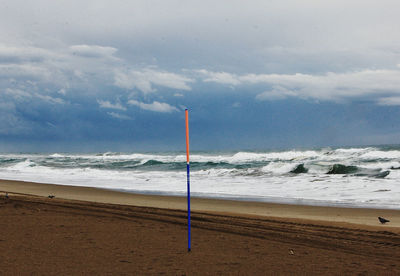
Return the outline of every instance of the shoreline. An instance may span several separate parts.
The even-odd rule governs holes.
[[[258,197],[250,196],[236,196],[232,195],[201,193],[191,192],[191,198],[196,198],[218,200],[234,201],[249,202],[257,202],[269,204],[294,205],[297,206],[325,207],[357,209],[358,208],[363,209],[394,210],[399,210],[400,212],[400,207],[396,205],[388,205],[382,206],[371,204],[353,204],[346,202],[332,202],[320,200],[310,199],[291,198],[285,199],[281,197],[270,197],[262,196]],[[161,191],[150,191],[117,189],[99,188],[100,189],[140,195],[146,195],[181,197],[186,197],[186,193],[172,193]],[[56,185],[65,185],[63,184],[53,184]],[[42,183],[45,184],[52,184],[50,183]]]
[[[191,204],[192,211],[197,212],[207,212],[232,215],[237,216],[250,216],[298,220],[308,220],[348,227],[352,225],[356,227],[362,226],[381,230],[386,229],[393,231],[400,232],[400,210],[351,207],[343,207],[300,205],[262,202],[258,201],[249,201],[222,199],[192,197]],[[8,180],[0,180],[0,192],[40,196],[45,197],[52,195],[60,199],[102,203],[178,210],[186,210],[186,197],[176,196],[140,194],[98,188],[39,183]],[[390,219],[390,223],[383,225],[378,222],[377,216],[384,217]]]

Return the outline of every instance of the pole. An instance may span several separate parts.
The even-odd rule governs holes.
[[[188,109],[185,109],[186,132],[186,147],[187,167],[187,201],[188,221],[188,252],[192,251],[191,250],[191,225],[190,196],[190,170],[189,151],[189,126]]]

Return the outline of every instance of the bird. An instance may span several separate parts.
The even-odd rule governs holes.
[[[385,224],[386,222],[390,222],[390,220],[388,220],[382,217],[378,217],[378,221],[379,220],[381,224]]]
[[[48,197],[51,199],[55,197],[54,195],[49,195]]]
[[[5,194],[5,198],[8,199],[9,197],[7,191]]]

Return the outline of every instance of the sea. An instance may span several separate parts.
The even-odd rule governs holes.
[[[328,148],[293,150],[211,152],[192,152],[190,158],[191,197],[214,198],[308,205],[380,208],[400,209],[400,145],[393,146],[378,146],[343,148]],[[29,181],[44,183],[92,187],[136,193],[185,196],[187,191],[186,152],[150,152],[146,153],[122,152],[89,153],[4,153],[0,154],[0,179]]]

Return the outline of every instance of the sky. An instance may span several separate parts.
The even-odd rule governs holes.
[[[400,2],[396,0],[374,1],[369,0],[335,1],[298,0],[242,1],[231,0],[209,1],[174,0],[162,1],[103,1],[0,0],[0,140],[0,152],[16,152],[173,151],[185,150],[184,109],[189,108],[191,149],[196,150],[228,150],[287,149],[388,144],[398,144],[400,139]]]

